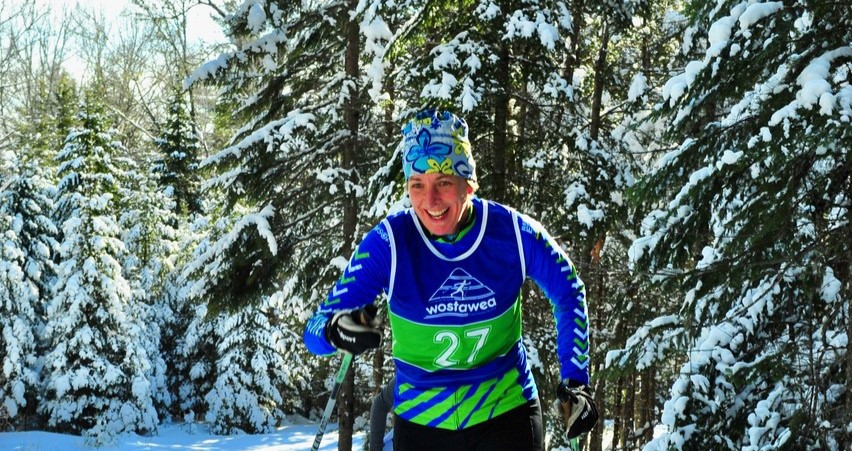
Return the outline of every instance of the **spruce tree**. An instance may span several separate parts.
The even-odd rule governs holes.
[[[173,399],[167,387],[167,369],[162,350],[163,331],[167,324],[175,319],[164,294],[167,280],[175,270],[175,261],[178,256],[177,230],[172,226],[178,223],[172,200],[158,190],[154,180],[137,171],[127,171],[128,186],[123,190],[123,211],[118,221],[122,231],[121,238],[127,251],[122,262],[123,275],[130,285],[132,296],[131,307],[135,317],[145,328],[141,338],[151,364],[148,373],[151,393],[160,417],[167,417]]]
[[[209,408],[205,396],[212,390],[216,380],[217,338],[214,332],[215,323],[207,314],[206,305],[180,292],[172,299],[180,308],[174,310],[182,320],[169,330],[183,331],[182,335],[178,336],[176,352],[172,355],[168,381],[175,398],[173,412],[188,423],[203,422]]]
[[[848,449],[850,442],[849,388],[852,381],[848,341],[850,318],[849,159],[852,92],[848,75],[852,69],[852,10],[838,3],[812,2],[724,3],[713,5],[695,1],[681,49],[696,57],[664,85],[658,118],[665,124],[665,135],[674,148],[657,161],[652,172],[641,184],[637,199],[653,207],[643,221],[643,236],[634,242],[629,253],[638,270],[653,273],[662,290],[683,293],[680,305],[663,313],[636,333],[624,358],[643,364],[662,361],[686,347],[686,360],[671,388],[661,419],[669,431],[644,449],[776,449]]]
[[[44,361],[44,400],[40,408],[51,428],[63,432],[83,433],[92,444],[108,444],[124,431],[154,431],[158,423],[148,377],[151,361],[143,342],[144,327],[132,304],[131,288],[123,275],[121,266],[126,250],[121,240],[115,210],[120,202],[122,170],[115,163],[124,150],[108,128],[100,106],[89,99],[81,105],[79,116],[80,127],[72,130],[58,156],[60,180],[57,203],[62,223],[63,236],[54,297],[47,307],[45,334],[49,350]]]
[[[154,162],[152,170],[157,177],[161,188],[166,195],[172,198],[175,213],[183,216],[200,213],[202,209],[200,194],[200,178],[197,171],[199,159],[200,146],[195,123],[188,113],[185,98],[183,91],[175,89],[169,106],[165,123],[160,125],[159,137],[154,141],[162,157]]]
[[[178,308],[185,305],[181,301],[180,294],[182,285],[178,280],[177,271],[173,271],[166,276],[160,298],[163,316],[169,315],[162,321],[160,343],[161,355],[165,365],[165,383],[170,399],[167,411],[163,414],[161,418],[191,422],[195,415],[193,414],[191,419],[186,419],[186,412],[193,410],[189,408],[184,411],[184,405],[201,403],[187,403],[185,394],[190,391],[183,387],[191,387],[191,380],[189,376],[190,363],[181,356],[183,337],[192,318],[192,311],[187,308]]]
[[[657,68],[667,66],[671,50],[676,44],[673,36],[678,24],[671,8],[680,2],[656,0],[614,4],[605,3],[572,2],[572,53],[565,68],[573,68],[571,101],[579,111],[572,116],[566,115],[562,126],[565,146],[558,152],[539,152],[545,159],[542,165],[537,158],[528,160],[537,179],[546,179],[557,174],[563,189],[553,182],[545,182],[528,191],[537,193],[534,206],[555,195],[562,196],[547,203],[546,217],[558,220],[555,226],[571,245],[571,254],[578,262],[580,274],[586,285],[592,325],[590,362],[596,403],[603,418],[613,418],[612,446],[630,449],[638,446],[644,436],[651,437],[654,429],[654,408],[640,407],[642,401],[653,404],[657,397],[655,380],[663,371],[623,371],[621,367],[607,368],[609,351],[623,347],[626,340],[644,320],[655,317],[659,311],[658,305],[669,300],[663,291],[643,288],[644,275],[631,274],[625,254],[640,227],[637,205],[629,203],[631,189],[644,170],[646,156],[663,145],[650,128],[637,126],[650,112],[660,95],[653,89],[665,81]],[[588,437],[589,449],[601,450],[605,433],[604,423],[599,423]]]
[[[9,176],[0,193],[0,309],[0,417],[7,418],[11,425],[22,428],[33,427],[39,393],[40,379],[39,368],[42,349],[40,340],[43,327],[44,304],[50,297],[50,279],[54,274],[52,260],[57,249],[56,229],[48,215],[52,204],[47,192],[48,186],[37,162],[21,162],[17,156],[3,154],[3,161],[10,163]]]
[[[167,362],[167,379],[170,393],[174,396],[171,414],[189,423],[203,422],[208,408],[204,396],[211,391],[216,380],[217,338],[214,332],[216,315],[209,314],[205,299],[193,294],[193,287],[197,282],[191,263],[210,249],[212,236],[220,234],[232,225],[225,220],[210,224],[206,217],[200,216],[180,235],[180,255],[174,272],[167,277],[163,298],[165,305],[174,314],[172,321],[166,322],[163,344],[164,357]]]
[[[34,329],[38,325],[34,307],[38,300],[38,291],[33,284],[25,282],[23,268],[24,255],[19,242],[13,216],[9,215],[0,203],[0,225],[5,231],[0,238],[0,256],[2,260],[0,267],[0,323],[0,361],[3,370],[0,376],[0,419],[10,423],[18,421],[22,410],[33,405],[39,380],[36,368],[37,356]],[[6,193],[0,193],[4,198]]]
[[[58,254],[58,229],[52,219],[54,187],[47,172],[43,161],[32,157],[25,149],[22,157],[13,156],[8,160],[13,163],[12,175],[7,181],[7,206],[20,223],[20,229],[17,235],[25,253],[25,263],[23,267],[27,277],[38,289],[40,301],[36,308],[37,314],[43,315],[45,302],[50,298],[53,280],[55,276],[55,260]]]
[[[233,111],[232,119],[239,127],[227,147],[204,161],[201,166],[213,173],[204,186],[224,199],[221,215],[235,211],[245,211],[224,235],[217,236],[214,245],[190,266],[200,274],[193,294],[203,295],[215,313],[228,306],[235,311],[245,302],[255,302],[291,283],[298,289],[287,301],[290,314],[281,320],[292,333],[301,334],[305,321],[330,287],[338,269],[329,263],[337,257],[348,259],[359,229],[359,202],[372,168],[361,163],[377,159],[383,150],[376,147],[382,125],[367,100],[372,83],[363,65],[365,38],[358,32],[362,23],[370,25],[376,5],[349,0],[338,0],[321,4],[305,4],[295,9],[289,1],[245,2],[234,10],[227,25],[235,49],[208,63],[189,77],[190,83],[209,82],[222,86],[222,102]],[[354,408],[346,387],[341,398],[341,447],[350,440]],[[321,376],[329,373],[323,359],[314,359]],[[318,387],[324,378],[316,376]]]
[[[280,379],[286,367],[283,354],[279,353],[273,337],[277,335],[269,317],[270,311],[267,305],[256,307],[249,305],[235,313],[218,318],[216,322],[217,350],[216,374],[217,378],[212,390],[206,394],[205,399],[208,405],[206,416],[213,432],[223,434],[242,433],[269,433],[284,419],[284,403],[280,390],[286,388]]]
[[[54,167],[53,158],[58,150],[62,148],[66,137],[74,124],[76,117],[76,110],[79,100],[76,83],[70,74],[65,71],[60,71],[58,75],[50,79],[40,80],[35,88],[38,93],[29,109],[25,111],[19,111],[16,119],[16,129],[21,138],[21,144],[27,148],[27,152],[32,157],[37,158],[48,167]]]
[[[311,293],[317,280],[316,268],[330,269],[328,262],[351,237],[344,239],[341,229],[343,206],[364,190],[358,165],[348,160],[347,152],[365,155],[376,152],[369,127],[378,127],[365,100],[364,73],[348,74],[342,62],[347,49],[356,48],[357,43],[348,44],[341,32],[354,26],[357,35],[358,23],[349,17],[354,6],[338,0],[319,9],[293,9],[285,2],[246,2],[232,14],[228,32],[238,48],[204,65],[189,77],[189,82],[222,85],[222,104],[231,109],[232,120],[241,126],[226,148],[203,161],[203,168],[212,172],[204,187],[223,198],[222,212],[231,212],[238,204],[248,209],[242,221],[200,262],[205,286],[214,309],[260,299],[259,293],[275,291],[270,282],[282,279],[283,272],[299,278],[305,294]],[[348,114],[357,115],[359,127],[354,129],[345,119]],[[313,296],[297,310],[313,309]]]

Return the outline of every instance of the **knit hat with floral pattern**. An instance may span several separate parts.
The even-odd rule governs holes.
[[[420,112],[403,127],[403,170],[406,182],[414,173],[424,174],[437,173],[456,175],[468,180],[476,182],[475,162],[472,156],[470,142],[468,138],[468,126],[464,120],[447,111],[439,112],[433,109],[428,109]]]

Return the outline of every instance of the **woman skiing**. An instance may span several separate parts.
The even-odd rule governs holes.
[[[598,416],[589,392],[588,327],[585,288],[568,256],[537,221],[506,206],[476,197],[478,182],[465,121],[448,112],[424,110],[403,127],[403,171],[411,207],[384,219],[365,236],[337,283],[306,326],[304,337],[307,348],[317,355],[329,355],[339,349],[356,355],[381,344],[381,333],[377,329],[375,299],[383,290],[388,296],[388,316],[393,337],[392,352],[396,368],[394,395],[394,450],[542,450],[544,438],[541,405],[522,338],[521,287],[528,277],[536,282],[553,305],[561,380],[559,392],[569,438],[591,430]]]

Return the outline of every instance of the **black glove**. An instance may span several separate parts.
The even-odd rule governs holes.
[[[378,348],[381,344],[381,332],[375,328],[380,324],[376,318],[378,309],[375,305],[369,304],[363,308],[350,311],[342,311],[335,314],[326,326],[325,333],[330,342],[337,348],[355,355],[361,354],[369,349]]]
[[[588,386],[568,379],[561,382],[557,390],[557,395],[560,400],[559,407],[562,414],[566,429],[568,438],[571,439],[577,437],[581,434],[591,431],[598,419],[598,413]]]

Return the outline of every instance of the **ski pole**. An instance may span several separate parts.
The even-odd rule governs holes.
[[[343,357],[340,368],[338,371],[329,399],[326,406],[313,444],[312,451],[318,451],[324,434],[324,433],[337,400],[338,393],[353,358],[352,354],[347,352],[343,352]]]

